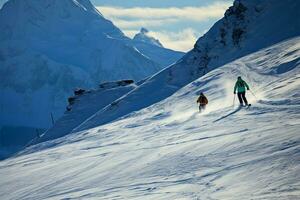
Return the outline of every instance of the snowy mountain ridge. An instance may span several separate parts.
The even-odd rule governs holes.
[[[75,37],[81,33],[83,37],[84,32],[94,34],[104,33],[110,36],[115,36],[116,38],[125,37],[123,33],[109,21],[104,18],[94,7],[89,0],[85,1],[79,0],[80,1],[68,0],[47,0],[43,1],[31,0],[9,0],[3,7],[1,13],[1,26],[4,31],[0,34],[2,39],[17,39],[24,38],[33,39],[42,38],[48,40],[51,38],[56,41],[56,37],[67,35],[73,33]]]

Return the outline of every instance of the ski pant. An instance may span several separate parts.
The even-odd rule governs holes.
[[[200,111],[205,110],[206,106],[206,104],[199,104],[199,111],[202,112]]]
[[[239,92],[237,93],[240,104],[243,105],[243,100],[246,106],[247,104],[248,106],[248,102],[245,96],[245,93],[247,92]]]

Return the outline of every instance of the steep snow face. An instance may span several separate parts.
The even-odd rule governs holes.
[[[140,32],[134,36],[133,40],[135,41],[139,41],[147,43],[161,47],[163,47],[163,46],[160,42],[160,41],[151,36],[147,35],[149,34],[149,31],[145,28],[141,28]]]
[[[81,129],[92,128],[95,124],[99,125],[109,122],[132,112],[146,107],[167,97],[185,85],[212,70],[226,63],[262,48],[276,43],[285,39],[295,37],[300,35],[300,18],[299,16],[300,2],[291,0],[285,1],[279,1],[275,0],[267,1],[255,0],[257,1],[235,1],[233,6],[226,11],[224,18],[219,21],[202,37],[197,42],[193,50],[186,54],[183,58],[173,65],[150,78],[146,82],[119,101],[118,109],[101,110],[92,117],[90,122],[80,125]]]
[[[98,89],[98,90],[87,91],[83,94],[79,96],[75,96],[75,102],[72,106],[70,111],[66,111],[63,116],[56,122],[54,126],[41,135],[39,138],[35,138],[30,144],[38,143],[63,136],[73,131],[73,129],[86,120],[92,115],[99,110],[111,104],[113,104],[122,96],[135,88],[137,84],[128,84],[130,85],[107,88],[107,87]],[[115,86],[112,84],[111,82],[111,86]]]
[[[0,102],[1,108],[0,125],[23,126],[42,128],[48,128],[51,123],[50,115],[51,111],[56,119],[61,116],[65,108],[67,98],[75,87],[93,87],[103,81],[112,81],[122,79],[131,79],[140,80],[162,69],[166,63],[159,60],[153,60],[140,52],[121,31],[101,15],[88,0],[9,0],[0,11],[0,83],[1,95]],[[171,55],[171,60],[167,60],[169,65],[183,54],[160,48],[160,53]],[[148,46],[144,51],[150,51]]]
[[[103,18],[101,15],[88,0],[46,0],[42,1],[36,0],[10,0],[4,5],[0,14],[0,25],[1,29],[0,38],[1,40],[25,38],[28,39],[33,39],[42,38],[48,40],[52,39],[54,40],[61,39],[65,36],[73,35],[74,38],[79,37],[85,38],[86,37],[102,37],[106,34],[110,36],[119,37],[124,36],[122,32],[109,21]]]
[[[164,100],[113,123],[69,135],[63,138],[33,146],[17,157],[0,162],[0,196],[5,199],[150,199],[228,199],[232,200],[249,199],[300,199],[299,175],[300,165],[299,157],[300,139],[300,97],[299,93],[300,81],[300,36],[249,55],[219,68],[198,79]],[[233,107],[233,87],[238,74],[243,77],[256,97],[247,92],[247,98],[254,105],[249,109]],[[205,112],[198,114],[196,100],[201,90],[208,97],[209,103]]]

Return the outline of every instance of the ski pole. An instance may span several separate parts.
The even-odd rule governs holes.
[[[234,108],[235,102],[236,94],[234,94],[233,102],[233,106]]]
[[[253,94],[252,90],[249,90],[251,94],[255,97],[256,100],[258,100],[258,99],[254,93]]]

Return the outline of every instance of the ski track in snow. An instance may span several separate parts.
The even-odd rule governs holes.
[[[300,137],[299,132],[300,128],[299,61],[298,63],[300,38],[298,37],[257,52],[228,64],[211,72],[183,88],[169,98],[114,122],[88,130],[72,134],[28,148],[18,156],[0,162],[0,199],[152,199],[290,199],[300,199]],[[233,107],[233,87],[236,76],[241,74],[248,83],[258,99],[248,92],[247,96],[252,106],[248,109]],[[200,114],[197,111],[196,99],[199,91],[204,91],[210,102],[205,112]],[[282,72],[282,66],[289,70]]]

